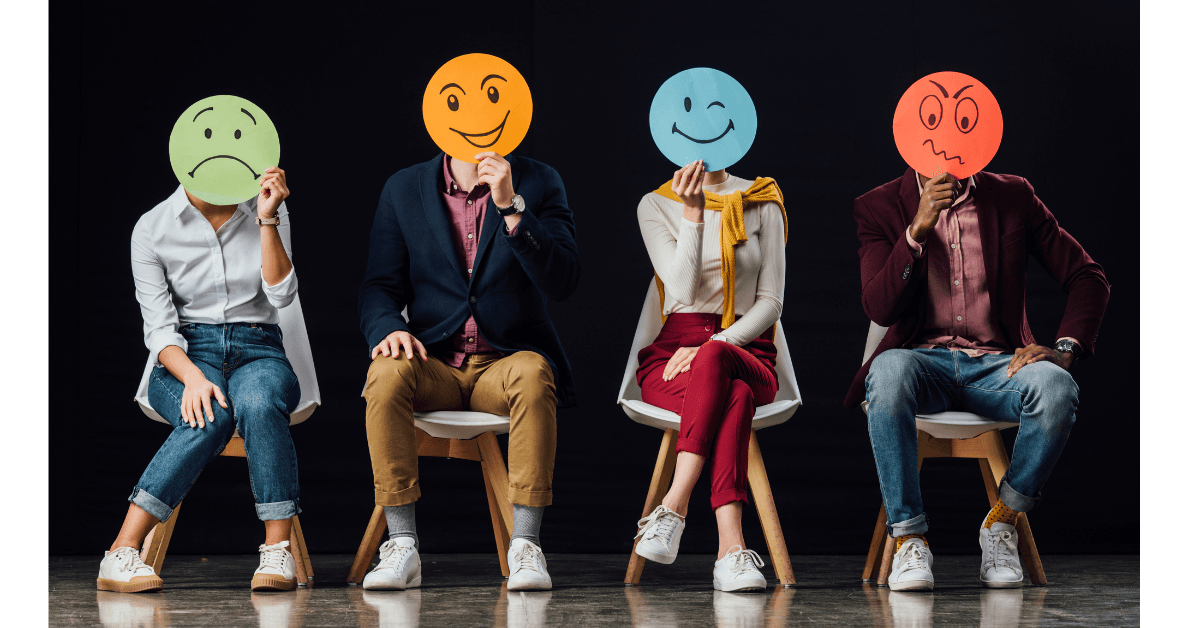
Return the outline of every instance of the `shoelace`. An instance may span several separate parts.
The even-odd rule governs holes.
[[[665,506],[660,505],[648,516],[638,520],[639,531],[634,538],[642,537],[644,541],[656,538],[663,540],[664,544],[669,544],[671,538],[681,519],[678,515]]]
[[[287,558],[289,554],[285,548],[291,543],[288,541],[283,541],[277,544],[268,546],[264,544],[259,546],[260,556],[260,569],[267,567],[274,568],[282,572]]]
[[[119,571],[136,571],[142,568],[150,568],[141,560],[140,553],[137,549],[130,547],[122,547],[113,552],[118,565]]]
[[[909,543],[904,546],[900,555],[901,561],[899,572],[904,572],[913,569],[919,569],[928,570],[925,554],[927,550],[916,543]]]
[[[542,554],[541,549],[532,543],[524,544],[517,556],[517,572],[527,568],[536,571],[540,571],[540,562],[537,557]]]
[[[990,547],[990,556],[992,564],[998,567],[1003,567],[1014,568],[1015,553],[1017,550],[1017,543],[1012,532],[1005,530],[996,535]],[[1004,546],[1003,551],[1000,546]]]
[[[727,558],[731,552],[735,560],[732,570],[735,576],[743,574],[749,571],[754,567],[761,568],[765,567],[765,563],[757,553],[753,550],[744,549],[739,546],[734,546],[738,551],[732,552],[733,548],[726,554]]]
[[[390,540],[381,546],[380,550],[381,558],[379,566],[394,568],[403,562],[409,552],[413,551],[414,548],[401,546],[393,540]]]

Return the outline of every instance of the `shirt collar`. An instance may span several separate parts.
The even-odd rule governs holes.
[[[952,204],[951,208],[955,207],[966,201],[966,199],[970,196],[974,186],[974,178],[973,175],[968,178],[968,182],[963,192],[955,200]],[[914,170],[914,177],[917,185],[918,195],[922,189],[920,174]]]

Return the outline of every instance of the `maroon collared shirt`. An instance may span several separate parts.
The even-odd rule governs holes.
[[[449,167],[450,156],[446,155],[443,161],[444,178],[441,193],[447,210],[454,243],[462,271],[470,278],[473,268],[490,195],[490,187],[481,183],[468,192],[460,189],[455,183]],[[451,349],[440,356],[450,366],[457,368],[462,365],[467,355],[497,351],[482,337],[474,317],[470,316],[456,333],[450,337]]]

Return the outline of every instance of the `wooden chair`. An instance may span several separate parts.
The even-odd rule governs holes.
[[[300,300],[298,294],[291,304],[278,310],[285,353],[298,379],[301,389],[300,400],[290,416],[290,425],[294,426],[309,418],[321,402],[319,387]],[[182,502],[174,510],[166,522],[159,523],[147,536],[143,544],[141,555],[143,561],[161,575],[161,569]],[[315,580],[298,516],[293,516],[291,537],[289,548],[296,562],[298,586],[310,586]],[[163,423],[169,423],[151,407],[148,398],[149,379],[156,362],[156,356],[152,355],[148,358],[135,400],[147,417]],[[220,455],[226,457],[246,457],[244,441],[236,432]]]
[[[513,526],[513,506],[508,497],[508,473],[495,435],[509,432],[509,418],[480,412],[460,411],[438,411],[434,412],[414,412],[415,434],[418,444],[418,456],[452,458],[475,461],[481,464],[502,575],[508,578],[507,552]],[[366,574],[387,530],[383,507],[376,505],[372,514],[347,580],[350,585],[360,585]]]
[[[999,431],[1016,426],[1018,423],[999,421],[971,413],[951,411],[917,416],[918,440],[918,470],[927,458],[973,458],[978,460],[990,505],[994,506],[998,498],[999,484],[1009,467],[1009,460]],[[895,540],[887,532],[887,518],[885,506],[881,505],[862,577],[863,581],[875,580],[878,585],[886,585],[895,548]],[[1017,518],[1018,546],[1021,561],[1033,584],[1046,585],[1047,581],[1026,513],[1020,513]],[[871,323],[863,359],[864,365],[875,352],[888,328]],[[861,407],[865,413],[868,404],[864,401]]]
[[[752,421],[752,431],[749,446],[749,462],[748,477],[751,495],[762,525],[775,575],[785,587],[795,586],[795,578],[765,469],[756,433],[760,429],[780,424],[791,418],[802,402],[782,325],[777,325],[775,342],[778,353],[776,369],[779,382],[779,389],[774,402],[757,408]],[[629,417],[636,422],[663,430],[661,445],[641,517],[647,517],[662,501],[669,488],[676,462],[676,444],[680,422],[680,416],[642,401],[640,387],[636,381],[637,353],[654,341],[663,325],[656,282],[652,279],[642,310],[617,401]],[[636,585],[639,581],[646,560],[634,551],[631,555],[625,578],[625,585]]]

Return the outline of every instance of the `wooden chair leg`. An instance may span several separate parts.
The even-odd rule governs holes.
[[[795,586],[795,579],[783,532],[773,498],[756,434],[753,430],[750,435],[748,462],[748,479],[755,506],[761,523],[776,576],[785,587]]]
[[[892,561],[895,551],[895,540],[890,534],[885,537],[883,551],[880,560],[880,564],[876,584],[882,586],[888,584],[888,579],[892,565]]]
[[[875,580],[878,576],[881,563],[881,556],[887,535],[887,527],[886,523],[887,517],[885,504],[881,503],[880,511],[877,519],[864,569],[862,575],[862,581],[867,582]]]
[[[151,530],[143,544],[142,555],[143,562],[152,568],[157,575],[161,576],[161,570],[167,550],[182,504],[182,501],[174,510],[166,522],[160,522]]]
[[[311,561],[298,515],[292,517],[291,521],[292,525],[291,542],[293,556],[297,565],[298,584],[302,586],[307,585],[311,586],[315,579],[315,575],[313,571]],[[302,566],[305,578],[300,579],[300,571]]]
[[[513,510],[512,503],[509,497],[509,480],[508,473],[501,454],[495,433],[488,431],[477,437],[479,454],[481,463],[496,500],[506,529],[510,534],[513,527]]]
[[[382,506],[376,505],[350,571],[347,582],[353,585],[361,584],[370,567],[371,560],[381,543],[386,530],[386,520]]]
[[[998,490],[999,484],[1009,468],[1009,460],[998,430],[987,433],[991,435],[984,441],[988,457],[979,459],[980,468],[988,495],[990,505],[994,506],[999,499]],[[1026,513],[1019,513],[1017,519],[1018,549],[1023,566],[1027,571],[1033,584],[1039,586],[1045,586],[1048,582],[1031,530]]]
[[[677,456],[675,449],[679,431],[667,429],[664,433],[655,467],[642,513],[643,518],[647,516],[661,503],[663,498],[668,491],[674,473]],[[646,560],[631,550],[631,555],[624,582],[628,586],[638,584]]]
[[[481,466],[484,478],[484,486],[486,491],[494,535],[501,571],[506,579],[509,575],[507,560],[507,550],[511,537],[511,531],[506,525],[501,512],[501,507],[492,484],[487,463],[481,454]]]
[[[307,587],[309,579],[309,575],[306,570],[303,557],[297,537],[297,533],[295,525],[290,525],[289,544],[288,549],[292,555],[295,563],[295,569],[298,586]]]

